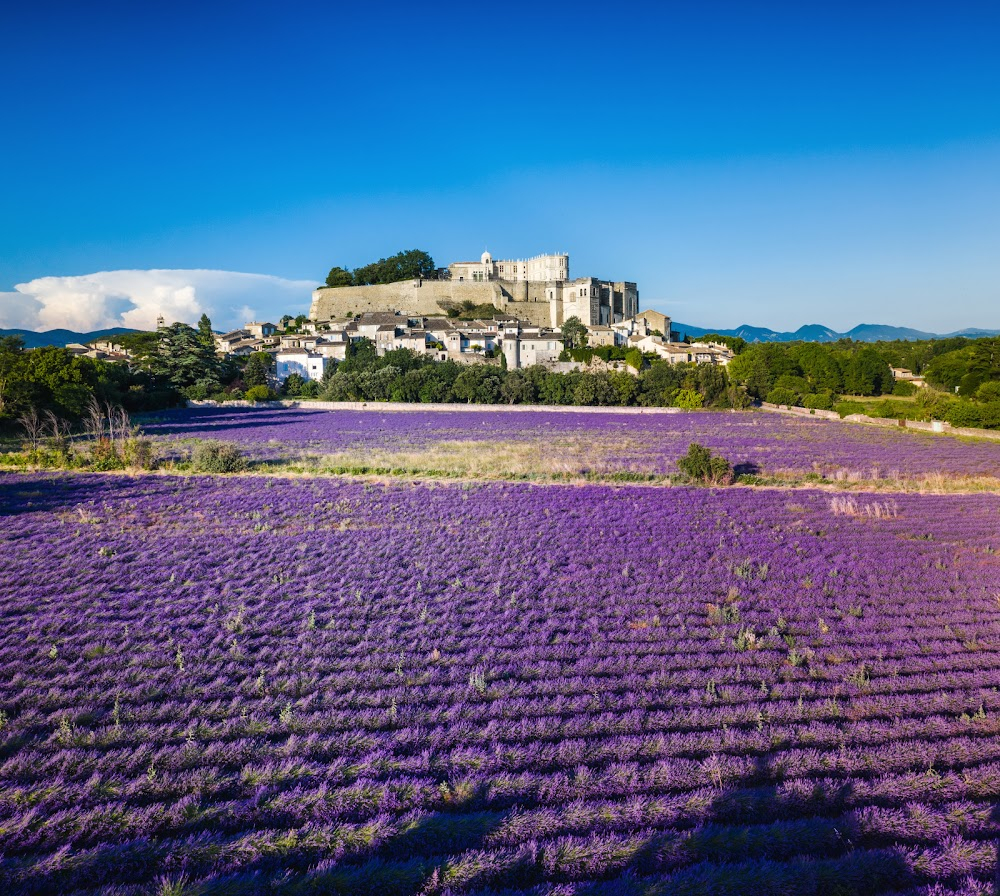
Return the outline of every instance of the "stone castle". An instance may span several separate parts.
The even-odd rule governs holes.
[[[496,261],[485,251],[478,262],[456,262],[448,266],[449,280],[413,280],[371,286],[320,288],[313,292],[310,318],[314,321],[340,320],[363,312],[401,312],[405,314],[435,316],[467,301],[477,305],[494,305],[505,315],[539,326],[560,327],[568,318],[576,316],[587,326],[606,326],[634,317],[639,311],[639,298],[636,283],[605,281],[592,277],[570,279],[568,254],[540,255],[530,259]]]

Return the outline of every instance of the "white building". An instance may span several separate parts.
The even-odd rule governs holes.
[[[494,261],[489,252],[484,252],[479,262],[455,262],[448,266],[453,281],[486,282],[500,280],[511,282],[544,282],[569,279],[569,254],[541,255],[528,259]]]
[[[297,374],[306,380],[321,381],[331,359],[320,353],[302,349],[294,348],[281,350],[275,355],[276,368],[275,375],[279,383],[285,381],[291,374]]]
[[[499,335],[501,348],[508,367],[514,369],[540,364],[547,365],[557,362],[564,347],[560,330],[528,325],[515,319],[501,322]]]
[[[638,314],[638,290],[635,283],[624,281],[619,282],[603,281],[589,276],[569,281],[549,283],[546,287],[546,297],[549,301],[552,326],[557,326],[572,317],[577,317],[586,326],[609,326]]]

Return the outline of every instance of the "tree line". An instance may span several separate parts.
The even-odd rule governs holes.
[[[130,360],[111,362],[74,354],[66,348],[51,346],[27,349],[19,336],[0,337],[0,431],[24,431],[24,419],[56,420],[59,429],[81,427],[95,402],[103,406],[121,407],[129,412],[153,411],[182,404],[185,400],[212,397],[222,400],[247,397],[261,399],[275,397],[268,384],[273,360],[269,353],[256,353],[244,359],[220,358],[217,354],[210,320],[204,314],[197,327],[177,322],[154,331],[116,336],[113,340],[131,353]]]
[[[441,279],[447,275],[447,269],[439,270],[435,268],[433,258],[425,251],[413,249],[399,252],[395,255],[350,270],[337,266],[332,267],[326,279],[326,286],[331,288],[383,284],[415,279]]]
[[[735,346],[736,355],[727,368],[731,381],[743,385],[753,400],[837,411],[842,415],[858,413],[891,418],[924,420],[943,419],[957,426],[1000,428],[1000,338],[951,338],[937,341],[857,343],[845,339],[832,343],[760,343]],[[892,367],[907,369],[926,380],[927,389],[893,377]],[[883,397],[878,403],[860,402],[854,397]]]
[[[320,387],[319,398],[331,401],[382,401],[624,406],[674,406],[690,408],[709,407],[745,407],[750,403],[743,389],[731,385],[722,367],[688,364],[674,365],[656,360],[635,374],[623,372],[593,372],[581,370],[566,373],[554,372],[540,365],[521,369],[508,369],[502,364],[463,364],[452,361],[437,361],[424,354],[400,348],[377,357],[374,344],[364,338],[350,345],[345,360],[329,370]]]

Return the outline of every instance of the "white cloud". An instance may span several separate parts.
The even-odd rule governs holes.
[[[210,270],[121,270],[66,277],[43,277],[15,285],[15,292],[0,292],[0,327],[44,330],[63,328],[84,332],[116,326],[151,330],[161,314],[167,322],[182,321],[194,324],[203,312],[209,315],[216,329],[231,329],[251,319],[275,319],[286,313],[294,314],[308,312],[311,291],[319,284],[312,281],[286,279],[269,275]]]

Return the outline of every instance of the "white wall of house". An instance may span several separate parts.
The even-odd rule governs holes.
[[[322,355],[305,352],[279,352],[276,356],[276,377],[279,382],[284,382],[291,374],[298,374],[304,379],[318,381],[322,379],[330,359]]]

